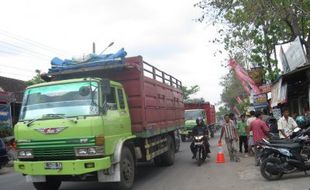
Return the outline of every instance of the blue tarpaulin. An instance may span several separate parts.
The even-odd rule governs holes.
[[[124,59],[127,54],[127,52],[122,48],[117,52],[113,54],[102,54],[104,55],[91,54],[81,59],[67,59],[63,60],[57,57],[56,57],[51,60],[51,64],[52,66],[49,70],[50,74],[52,72],[57,72],[67,70],[77,69],[82,68],[89,67],[93,67],[101,65],[114,64],[122,64],[124,63]]]

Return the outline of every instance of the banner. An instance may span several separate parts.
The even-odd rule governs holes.
[[[242,85],[246,92],[250,95],[249,90],[250,92],[253,91],[255,95],[256,94],[260,94],[261,93],[259,88],[258,88],[253,80],[248,74],[234,59],[230,59],[228,64],[233,70],[234,68],[235,73],[237,77],[240,81]]]
[[[271,90],[272,97],[271,98],[271,107],[275,107],[279,104],[282,104],[286,102],[287,100],[287,83],[283,83],[281,78],[280,80],[273,84]]]

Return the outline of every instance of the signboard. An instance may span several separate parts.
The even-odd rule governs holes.
[[[248,75],[252,78],[255,83],[255,84],[259,86],[263,84],[264,72],[263,68],[261,67],[254,67],[256,68],[252,68],[250,69],[252,70],[248,71]]]
[[[266,85],[259,86],[259,90],[260,89],[262,93],[267,93],[271,92],[271,85],[269,84],[264,84]]]
[[[291,43],[289,47],[285,53],[285,56],[287,63],[284,64],[288,64],[289,68],[288,71],[292,71],[299,67],[304,65],[307,61],[304,50],[299,37],[295,37],[297,38],[292,42]],[[281,60],[282,62],[282,59]]]
[[[268,106],[267,95],[268,94],[256,94],[258,95],[253,95],[253,105],[255,109],[257,109],[266,108]]]
[[[0,104],[0,130],[7,128],[11,128],[12,126],[11,112],[10,105],[8,104]]]

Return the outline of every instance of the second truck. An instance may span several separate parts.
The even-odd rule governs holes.
[[[142,56],[125,58],[120,61],[105,61],[102,65],[99,60],[94,63],[83,63],[84,67],[50,71],[44,78],[49,82],[28,87],[25,92],[19,123],[15,127],[15,136],[17,144],[17,152],[18,160],[14,163],[15,170],[26,176],[26,180],[33,183],[36,190],[57,190],[63,181],[85,181],[114,182],[118,189],[131,189],[134,181],[136,163],[154,160],[156,166],[169,166],[174,163],[175,153],[179,148],[180,142],[178,135],[178,129],[184,127],[184,107],[180,81],[173,77],[145,62]]]

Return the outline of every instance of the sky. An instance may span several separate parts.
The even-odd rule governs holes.
[[[124,47],[129,56],[143,55],[144,60],[180,80],[185,86],[200,85],[200,91],[191,98],[198,98],[202,97],[206,100],[215,103],[219,102],[222,88],[219,84],[221,77],[227,74],[228,70],[222,66],[227,58],[225,55],[214,55],[215,50],[223,48],[210,42],[217,34],[217,28],[209,24],[200,23],[195,21],[201,14],[201,10],[193,6],[198,0],[158,0],[154,1],[144,0],[26,0],[12,0],[8,1],[0,1],[0,76],[28,80],[33,76],[36,69],[46,72],[50,66],[50,61],[54,56],[62,59],[82,56],[92,52],[92,43],[96,42],[96,52],[100,53],[110,42],[114,42],[113,46],[107,49],[106,53],[112,53]]]

